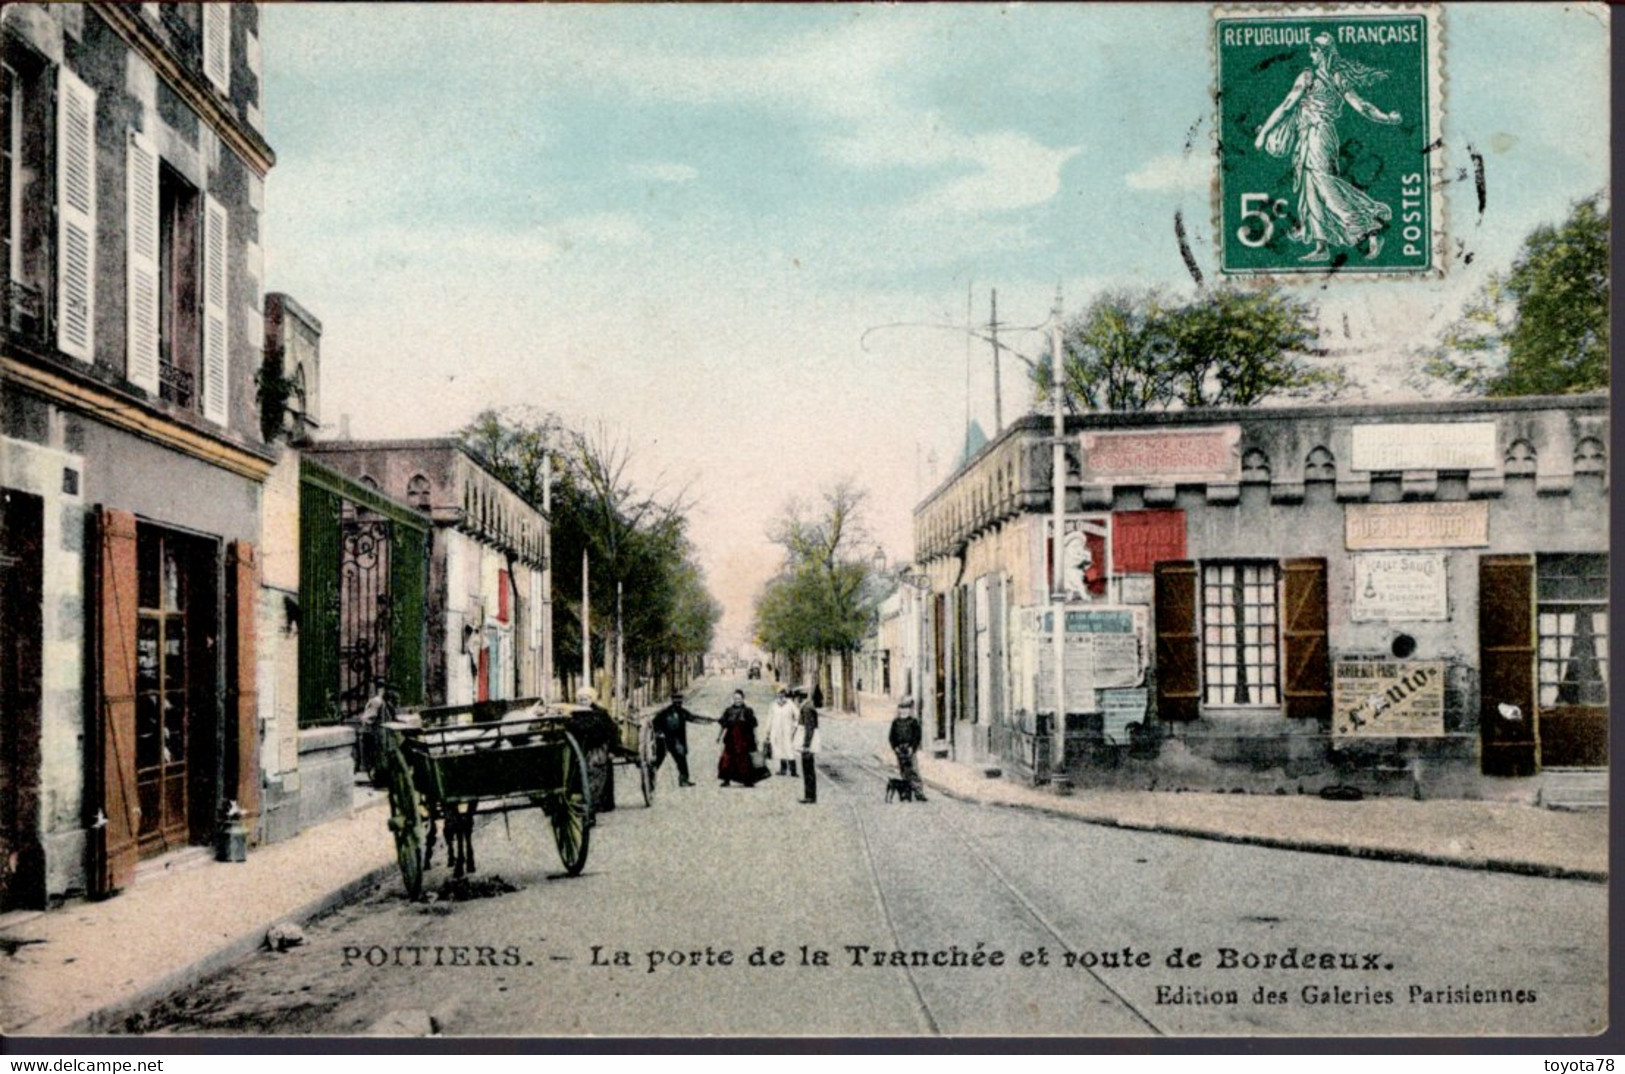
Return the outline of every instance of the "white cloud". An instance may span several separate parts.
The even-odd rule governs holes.
[[[1128,174],[1124,180],[1130,189],[1155,191],[1194,191],[1206,189],[1212,181],[1214,161],[1210,156],[1200,153],[1166,154],[1151,158],[1137,170]]]
[[[1006,130],[969,135],[951,129],[940,114],[892,108],[889,114],[868,120],[852,132],[826,139],[822,144],[825,154],[839,162],[858,169],[897,167],[953,169],[959,173],[926,189],[904,212],[907,217],[921,217],[947,213],[975,214],[1023,209],[1046,202],[1059,192],[1061,168],[1082,150],[1080,146],[1050,148],[1019,132]]]
[[[698,178],[699,174],[698,170],[690,165],[674,162],[651,162],[635,163],[629,167],[628,172],[631,177],[648,182],[680,184],[692,182]]]

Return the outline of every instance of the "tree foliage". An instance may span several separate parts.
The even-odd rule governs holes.
[[[669,674],[675,661],[708,651],[722,608],[709,592],[687,533],[688,500],[685,491],[669,496],[639,489],[628,474],[633,455],[630,445],[601,426],[590,433],[568,427],[556,414],[527,407],[483,411],[459,433],[464,443],[494,473],[540,512],[543,508],[546,467],[553,468],[551,539],[555,586],[554,615],[555,660],[562,673],[579,666],[582,653],[580,623],[583,552],[589,560],[595,642],[594,666],[602,665],[613,646],[616,585],[622,585],[624,648],[629,666],[663,667]]]
[[[1137,411],[1175,407],[1248,406],[1270,397],[1332,398],[1350,382],[1343,369],[1317,364],[1315,312],[1311,305],[1276,288],[1253,289],[1225,285],[1179,302],[1160,290],[1119,289],[1102,294],[1062,327],[1067,402],[1092,410]],[[1044,355],[1033,371],[1039,400],[1047,399],[1052,376],[1050,355]]]
[[[871,543],[863,518],[867,493],[848,477],[823,490],[813,504],[790,499],[767,535],[785,551],[782,568],[757,597],[755,627],[758,642],[771,652],[788,653],[854,652],[859,646],[874,614],[873,594],[869,586]]]
[[[1562,225],[1542,225],[1529,234],[1509,272],[1491,275],[1424,361],[1423,372],[1468,393],[1496,396],[1573,393],[1603,389],[1609,385],[1609,209],[1599,193],[1576,204]]]

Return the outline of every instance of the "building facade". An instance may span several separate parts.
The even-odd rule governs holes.
[[[961,758],[994,760],[1041,779],[1058,766],[1094,781],[1289,792],[1346,783],[1381,793],[1479,795],[1490,777],[1531,776],[1545,769],[1607,765],[1607,396],[1573,396],[1459,402],[1085,415],[1067,421],[1069,473],[1060,578],[1052,566],[1048,424],[1029,416],[983,449],[915,510],[916,552],[933,581],[921,627],[926,725]],[[1050,591],[1064,592],[1065,739],[1057,741]]]
[[[0,492],[4,498],[4,735],[0,750],[0,904],[33,907],[76,892],[111,893],[133,882],[142,859],[211,843],[232,803],[258,828],[261,731],[256,684],[261,496],[274,459],[262,432],[257,383],[262,344],[260,225],[265,177],[275,158],[261,133],[258,10],[254,4],[7,4],[0,16],[4,90],[4,228],[0,259],[5,305],[0,331]]]
[[[432,522],[425,607],[426,647],[423,669],[423,704],[439,706],[543,695],[543,618],[550,612],[543,576],[546,522],[538,512],[480,464],[457,439],[381,441],[326,441],[310,446],[308,457],[425,514]]]

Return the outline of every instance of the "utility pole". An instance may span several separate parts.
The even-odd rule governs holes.
[[[589,580],[590,564],[588,551],[583,548],[582,559],[582,611],[581,615],[582,633],[582,689],[592,688],[593,683],[591,668],[590,609],[590,591]]]
[[[553,615],[551,530],[552,520],[552,462],[551,453],[543,453],[543,490],[542,589],[541,632],[542,654],[541,697],[544,704],[551,703],[554,677]]]
[[[1066,597],[1063,570],[1064,531],[1067,485],[1064,415],[1064,361],[1061,330],[1062,304],[1061,291],[1058,285],[1051,326],[1052,418],[1052,521],[1050,610],[1052,631],[1054,728],[1051,755],[1052,784],[1063,791],[1066,786],[1064,771],[1067,698],[1064,666],[1066,642],[1065,605]]]
[[[626,708],[625,672],[624,659],[624,625],[622,608],[623,590],[623,583],[617,580],[616,593],[616,635],[614,681],[614,689],[618,712],[624,712]]]
[[[1002,396],[1000,350],[998,339],[997,291],[994,287],[991,291],[990,337],[992,346],[994,399],[995,413],[995,438],[1002,433],[1003,426],[1002,415]]]

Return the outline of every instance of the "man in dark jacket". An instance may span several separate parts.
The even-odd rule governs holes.
[[[654,738],[653,770],[657,773],[667,753],[673,757],[680,777],[680,786],[689,787],[694,785],[690,778],[687,759],[686,725],[691,722],[700,723],[717,723],[715,719],[694,714],[683,706],[683,694],[675,690],[671,696],[670,703],[651,719],[651,728]]]
[[[819,716],[817,709],[804,690],[797,690],[794,695],[801,701],[795,734],[795,743],[799,752],[804,789],[800,801],[804,804],[816,804],[817,782],[815,761],[820,745],[818,732]]]
[[[900,776],[909,782],[915,801],[926,801],[922,782],[917,766],[916,757],[922,741],[922,727],[914,713],[912,697],[905,697],[899,704],[897,715],[892,722],[889,733],[889,743],[897,758]]]

